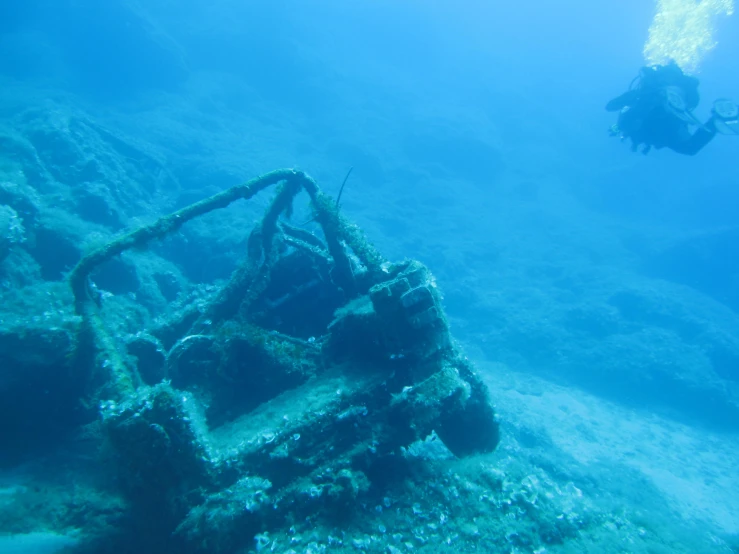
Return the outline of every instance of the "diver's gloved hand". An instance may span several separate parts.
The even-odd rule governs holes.
[[[715,100],[711,111],[712,115],[711,120],[716,131],[723,134],[739,134],[739,106],[731,100],[722,98]]]

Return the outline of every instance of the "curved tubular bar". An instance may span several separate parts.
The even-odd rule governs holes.
[[[140,228],[115,240],[83,257],[70,274],[70,282],[75,299],[75,308],[78,314],[83,315],[83,304],[90,300],[88,278],[91,271],[100,264],[131,248],[141,246],[153,239],[162,237],[178,229],[188,221],[213,210],[226,207],[238,199],[249,199],[265,188],[284,180],[293,178],[300,173],[291,169],[283,169],[271,172],[207,198],[161,218],[152,224]]]
[[[294,197],[303,189],[309,194],[318,221],[322,228],[337,270],[337,284],[343,288],[349,297],[356,295],[357,287],[349,259],[341,241],[346,243],[365,266],[372,278],[380,277],[384,260],[377,250],[369,244],[356,225],[350,223],[339,214],[337,207],[330,197],[321,192],[314,180],[303,172],[292,169],[279,169],[263,175],[193,204],[122,236],[84,256],[72,271],[69,278],[75,301],[75,311],[84,318],[77,341],[77,361],[107,369],[108,379],[105,388],[111,397],[122,400],[134,393],[138,383],[137,374],[118,350],[113,339],[107,331],[89,287],[89,275],[97,266],[131,248],[141,247],[153,239],[161,238],[178,229],[186,222],[214,210],[226,207],[238,199],[248,199],[272,185],[284,183],[262,220],[259,236],[262,242],[263,261],[257,266],[247,258],[245,265],[234,273],[229,282],[206,311],[222,319],[233,313],[233,308],[223,311],[226,304],[233,306],[232,300],[240,294],[248,293],[241,303],[240,312],[247,314],[250,305],[268,284],[272,264],[276,256],[277,221],[281,213],[290,211]]]
[[[336,264],[342,279],[346,279],[352,274],[351,265],[341,244],[342,239],[366,267],[373,280],[382,280],[382,267],[386,260],[382,256],[367,240],[357,225],[350,222],[340,214],[338,208],[330,197],[320,190],[314,180],[307,176],[303,186],[310,197],[313,207],[316,212],[316,220],[322,228],[327,240],[329,251]],[[348,291],[350,297],[354,291]]]
[[[153,239],[160,238],[178,229],[187,221],[214,210],[226,207],[236,200],[250,198],[266,188],[281,181],[294,180],[300,173],[289,168],[271,172],[212,196],[159,219],[154,223],[135,230],[84,256],[70,273],[70,283],[75,300],[75,311],[83,318],[75,349],[75,364],[85,367],[89,365],[106,370],[107,378],[104,388],[106,395],[120,402],[133,394],[138,384],[137,371],[129,366],[106,329],[89,287],[89,275],[97,266],[131,248],[140,247]]]

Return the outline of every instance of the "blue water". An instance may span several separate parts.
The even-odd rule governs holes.
[[[53,354],[63,348],[52,333],[70,323],[73,308],[66,277],[84,253],[127,230],[265,172],[288,166],[306,171],[332,196],[351,167],[341,207],[388,259],[418,258],[435,274],[455,336],[483,376],[502,420],[502,451],[546,471],[557,491],[580,479],[593,485],[585,499],[611,514],[594,491],[601,490],[623,510],[650,513],[632,534],[596,542],[592,525],[558,544],[535,541],[501,543],[502,552],[739,552],[739,315],[738,136],[718,136],[694,157],[659,148],[643,156],[607,133],[616,116],[603,110],[607,101],[624,91],[646,61],[643,50],[662,4],[644,1],[523,3],[361,0],[242,2],[228,1],[4,0],[0,5],[0,276],[2,283],[0,374],[6,449],[0,452],[0,542],[15,552],[53,552],[81,548],[91,523],[80,514],[52,524],[12,506],[45,501],[33,487],[44,459],[74,451],[87,461],[64,461],[62,476],[85,472],[90,459],[75,449],[92,424]],[[167,310],[189,286],[210,286],[237,267],[244,236],[267,202],[259,198],[256,208],[238,207],[151,248],[155,258],[134,259],[99,274],[95,282],[125,315],[108,316],[123,334],[134,334]],[[716,11],[702,34],[690,26],[673,28],[669,40],[711,38],[716,47],[697,55],[689,71],[700,79],[701,102],[694,115],[705,121],[714,98],[739,98],[739,19]],[[676,0],[664,3],[678,10],[713,3]],[[699,538],[693,547],[679,533],[683,525]],[[29,367],[38,372],[26,382],[19,375]],[[315,552],[305,542],[295,552]],[[124,517],[110,528],[126,529]]]

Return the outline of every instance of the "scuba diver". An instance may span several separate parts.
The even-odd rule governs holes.
[[[739,134],[739,106],[727,99],[719,99],[714,102],[710,118],[703,124],[692,114],[699,102],[698,79],[685,74],[673,60],[667,64],[643,67],[626,92],[608,102],[606,111],[619,112],[617,124],[611,127],[610,136],[619,136],[621,140],[630,139],[632,151],[637,151],[642,144],[641,152],[647,154],[652,147],[658,149],[666,147],[680,154],[694,155],[713,139],[716,134]]]

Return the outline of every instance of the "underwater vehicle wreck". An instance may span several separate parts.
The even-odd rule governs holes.
[[[267,537],[313,517],[349,518],[361,503],[382,497],[385,487],[402,476],[412,457],[425,443],[441,441],[447,451],[458,457],[494,451],[499,440],[498,424],[485,386],[451,336],[433,276],[423,264],[410,260],[394,263],[385,260],[310,177],[299,170],[277,170],[196,203],[127,234],[85,256],[69,276],[81,322],[75,353],[77,366],[85,369],[92,394],[101,405],[104,433],[121,490],[129,506],[131,528],[137,529],[143,544],[174,547],[180,552],[227,553],[268,545]],[[140,248],[179,229],[187,221],[241,199],[247,200],[270,186],[278,189],[261,221],[250,232],[243,261],[227,283],[207,298],[188,305],[168,319],[125,339],[111,335],[100,312],[105,301],[91,285],[90,274],[100,265],[130,248]],[[289,223],[282,215],[291,213],[295,197],[307,192],[320,232],[313,233]]]

